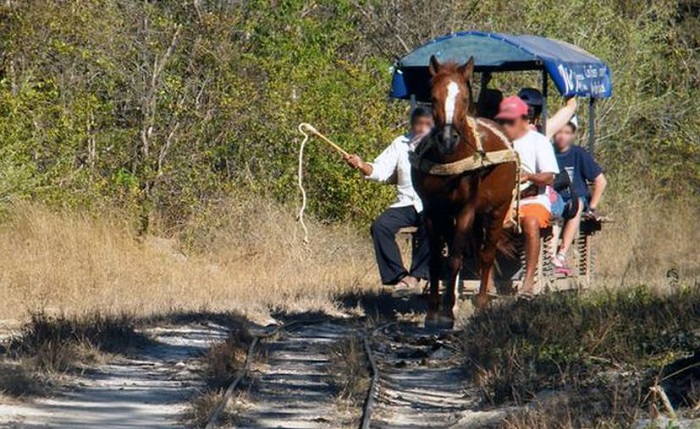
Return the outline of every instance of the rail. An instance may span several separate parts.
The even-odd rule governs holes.
[[[250,368],[255,356],[255,350],[261,340],[270,338],[278,334],[295,326],[302,326],[322,323],[328,321],[325,319],[305,321],[295,321],[285,324],[276,326],[271,330],[267,332],[254,335],[247,352],[246,359],[243,366],[226,390],[221,400],[210,416],[204,429],[215,429],[222,412],[225,410],[232,396],[245,377],[250,373]],[[366,355],[370,374],[370,384],[363,404],[361,418],[359,426],[360,429],[369,429],[375,402],[378,386],[380,373],[372,350],[371,341],[372,337],[378,332],[396,324],[396,322],[392,322],[376,328],[369,333],[362,336],[363,348]]]

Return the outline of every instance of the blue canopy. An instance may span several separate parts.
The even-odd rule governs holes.
[[[414,95],[418,101],[430,101],[430,77],[428,66],[431,55],[435,55],[441,62],[452,61],[463,63],[473,56],[475,60],[475,68],[477,72],[506,71],[546,70],[562,96],[577,96],[597,98],[606,98],[612,96],[612,79],[610,69],[603,61],[581,49],[566,42],[529,35],[514,35],[473,31],[452,34],[435,39],[416,49],[398,60],[395,66],[392,84],[391,96],[395,98],[407,99]]]

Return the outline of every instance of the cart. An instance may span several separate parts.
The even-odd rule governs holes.
[[[430,74],[428,68],[430,56],[435,55],[441,62],[452,61],[463,63],[474,56],[476,73],[512,73],[530,71],[540,72],[541,91],[545,101],[542,111],[542,121],[545,126],[550,81],[563,97],[577,96],[588,99],[588,129],[587,150],[592,153],[596,147],[595,132],[596,99],[612,97],[612,78],[610,69],[602,60],[571,44],[562,41],[531,35],[516,35],[475,31],[466,31],[440,37],[430,41],[398,59],[394,65],[390,97],[410,101],[414,108],[418,103],[430,104]],[[563,219],[552,219],[552,226],[542,231],[542,247],[537,273],[538,284],[544,291],[581,289],[590,286],[594,273],[594,258],[595,236],[602,228],[607,218],[587,218],[582,220],[580,231],[574,246],[573,265],[573,276],[557,277],[552,263],[563,223]],[[522,237],[516,236],[512,243],[516,257],[499,255],[495,281],[500,294],[516,290],[522,280],[524,261]],[[475,258],[466,256],[462,276],[463,294],[470,294],[479,289]]]

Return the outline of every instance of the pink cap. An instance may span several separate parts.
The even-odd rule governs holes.
[[[528,115],[528,106],[520,97],[516,96],[509,96],[502,100],[499,107],[499,112],[495,119],[504,119],[508,120],[515,119]]]

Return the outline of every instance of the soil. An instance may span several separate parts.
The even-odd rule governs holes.
[[[265,357],[253,366],[251,380],[248,385],[244,403],[238,405],[245,409],[238,418],[238,428],[286,428],[290,429],[335,428],[345,427],[354,417],[341,412],[337,405],[336,397],[337,391],[332,381],[330,350],[333,345],[355,331],[348,325],[329,321],[322,323],[296,326],[281,332],[278,338],[263,345]]]
[[[50,398],[39,398],[29,402],[0,403],[0,429],[37,429],[41,428],[64,429],[98,428],[105,429],[155,429],[176,427],[189,399],[202,385],[201,376],[197,374],[198,358],[212,342],[223,340],[228,332],[224,327],[212,324],[203,325],[157,328],[146,330],[154,339],[154,343],[131,358],[114,358],[107,364],[71,379]]]

